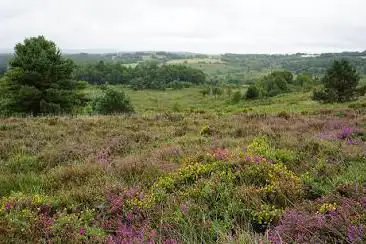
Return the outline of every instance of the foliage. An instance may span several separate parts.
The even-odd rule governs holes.
[[[271,97],[279,94],[284,93],[289,91],[289,84],[293,84],[293,76],[291,72],[285,71],[275,71],[270,74],[258,80],[257,85],[262,91],[263,95]],[[253,90],[254,92],[254,88],[252,88]],[[255,91],[254,94],[255,96]]]
[[[3,103],[2,106],[5,113],[30,113],[36,115],[41,114],[47,114],[70,113],[76,105],[81,105],[83,101],[83,96],[77,91],[81,88],[79,83],[72,79],[71,75],[74,65],[72,61],[63,58],[60,51],[52,41],[47,40],[42,36],[25,39],[23,43],[17,44],[15,48],[15,54],[10,63],[11,68],[6,73],[1,82],[1,87]]]
[[[240,102],[241,99],[242,101],[242,97],[243,97],[241,92],[239,91],[235,91],[237,92],[233,92],[235,93],[233,94],[231,99],[232,103],[236,104]]]
[[[103,114],[129,113],[134,112],[134,110],[129,98],[125,95],[123,91],[118,91],[112,88],[102,88],[103,92],[103,94],[101,97],[97,97],[93,102],[93,109],[96,113]]]
[[[336,242],[353,243],[362,243],[366,240],[365,213],[365,200],[363,192],[364,188],[359,191],[357,191],[355,195],[350,197],[343,196],[338,193],[328,195],[311,206],[306,206],[301,209],[286,211],[278,226],[269,232],[270,239],[272,243],[292,242],[301,243],[311,243],[315,242],[328,243]],[[314,207],[319,206],[317,211]]]
[[[331,68],[328,69],[326,74],[322,80],[322,82],[324,85],[324,90],[314,92],[313,99],[318,100],[325,102],[345,102],[353,100],[357,98],[359,94],[357,91],[357,87],[360,79],[360,76],[355,68],[346,60],[335,60]]]
[[[294,81],[296,85],[298,85],[304,88],[311,88],[318,84],[318,81],[313,76],[311,73],[304,72],[297,75],[296,80]]]
[[[254,85],[250,85],[252,86],[249,86],[245,96],[246,96],[247,99],[254,99],[259,98],[260,94],[259,89]]]
[[[107,83],[112,84],[123,84],[130,85],[134,90],[151,89],[164,89],[169,87],[171,88],[178,89],[191,86],[189,84],[195,84],[195,85],[204,83],[206,78],[205,74],[200,70],[189,67],[185,65],[166,65],[160,66],[154,62],[141,63],[134,67],[127,67],[119,63],[106,63],[102,61],[94,65],[90,64],[78,67],[74,73],[74,77],[79,80],[85,80],[92,84],[103,84]]]

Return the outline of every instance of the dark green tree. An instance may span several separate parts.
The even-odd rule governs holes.
[[[350,64],[349,61],[343,59],[339,61],[338,60],[334,61],[332,66],[328,69],[325,76],[323,77],[322,82],[324,85],[324,90],[315,92],[313,98],[324,102],[345,102],[353,100],[358,98],[359,93],[357,88],[360,78],[360,76],[355,67]]]
[[[249,86],[247,91],[245,95],[246,98],[249,99],[254,99],[258,98],[260,94],[259,93],[259,89],[254,85],[250,85],[252,86]]]
[[[63,58],[60,51],[54,43],[41,36],[26,39],[15,46],[15,54],[12,60],[9,61],[10,69],[5,74],[0,84],[3,101],[2,108],[6,113],[30,113],[34,115],[54,113],[71,113],[74,106],[82,104],[84,99],[80,92],[81,84],[70,78],[74,68],[73,61]]]

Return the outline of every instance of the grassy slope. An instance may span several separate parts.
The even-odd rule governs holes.
[[[200,92],[203,88],[191,88],[180,90],[174,90],[158,91],[150,90],[136,91],[120,87],[117,88],[125,91],[130,98],[138,113],[185,112],[195,111],[202,112],[232,113],[245,112],[251,112],[275,114],[283,111],[291,113],[312,112],[323,109],[338,109],[345,108],[353,102],[342,104],[321,104],[311,100],[312,93],[297,92],[284,94],[271,98],[251,101],[243,100],[237,104],[233,104],[230,97],[226,94],[216,98],[213,96],[203,96]],[[92,97],[98,93],[98,90],[91,86],[88,90],[88,94]],[[239,91],[244,94],[247,88],[243,87],[242,89],[233,89],[232,92]],[[366,103],[366,97],[362,97],[357,103]]]

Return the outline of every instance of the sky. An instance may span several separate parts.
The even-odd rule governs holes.
[[[16,0],[0,0],[0,48],[11,49],[26,37],[42,35],[55,42],[63,50],[101,50],[136,51],[181,51],[216,54],[223,53],[291,53],[302,52],[309,53],[355,51],[366,51],[366,0],[360,0]]]

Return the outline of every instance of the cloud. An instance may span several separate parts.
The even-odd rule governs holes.
[[[366,39],[366,16],[363,12],[366,7],[366,3],[362,0],[316,0],[301,0],[297,1],[281,0],[141,0],[130,1],[122,0],[65,0],[61,1],[41,0],[19,0],[15,2],[11,0],[0,0],[0,47],[12,47],[16,43],[22,41],[25,37],[43,34],[57,43],[61,48],[68,49],[114,48],[123,51],[142,50],[191,51],[197,52],[220,53],[226,52],[249,53],[319,52],[324,51],[359,50],[365,49]]]

